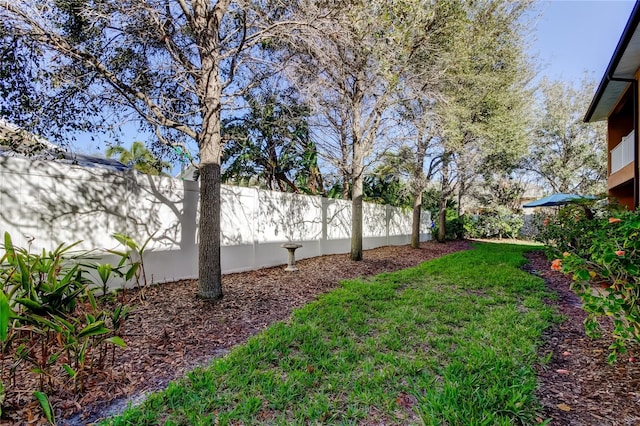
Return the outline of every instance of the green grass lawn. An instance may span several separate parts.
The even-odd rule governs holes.
[[[150,396],[146,402],[107,422],[116,425],[165,424],[388,424],[467,425],[534,424],[538,406],[534,394],[536,380],[533,366],[541,361],[536,353],[542,332],[557,316],[542,302],[546,294],[543,280],[520,270],[525,261],[523,253],[532,247],[514,245],[477,243],[474,250],[452,254],[403,271],[381,274],[371,279],[345,281],[342,287],[297,311],[288,322],[275,324],[207,367],[190,372],[183,380],[170,384],[167,390]]]

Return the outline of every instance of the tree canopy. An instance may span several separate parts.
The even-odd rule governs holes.
[[[410,0],[322,1],[143,0],[136,2],[113,0],[20,0],[0,3],[0,116],[44,137],[72,137],[79,131],[103,131],[132,120],[152,135],[147,147],[163,146],[194,158],[200,173],[200,296],[213,300],[222,296],[220,273],[220,182],[250,183],[277,190],[321,194],[330,186],[352,200],[351,259],[362,259],[362,200],[366,198],[414,205],[413,246],[418,246],[423,193],[429,189],[440,194],[441,219],[456,194],[458,207],[474,185],[494,186],[499,193],[519,165],[526,163],[526,172],[544,176],[555,190],[581,188],[602,178],[603,157],[595,148],[596,132],[574,122],[561,139],[561,117],[574,117],[574,110],[588,101],[550,83],[543,84],[540,120],[531,121],[532,67],[526,52],[527,13],[533,6],[532,1],[488,0],[484,1],[446,0],[431,2]],[[569,154],[542,155],[569,140],[581,141],[571,150],[589,150],[594,154],[571,182],[557,168]]]
[[[51,0],[38,2],[19,0],[0,3],[0,54],[12,63],[2,62],[0,76],[4,76],[2,113],[29,130],[36,129],[44,136],[58,128],[60,134],[67,128],[96,130],[104,126],[115,126],[123,120],[134,120],[152,132],[158,142],[188,151],[188,146],[196,146],[200,172],[199,296],[209,299],[222,297],[220,257],[220,167],[223,145],[221,135],[221,111],[232,104],[238,93],[246,90],[250,82],[242,79],[253,63],[251,59],[260,49],[260,44],[271,36],[270,30],[282,24],[279,20],[287,20],[285,3],[253,4],[249,2],[194,0],[143,0],[134,2],[115,0]],[[286,22],[290,32],[295,30],[296,22]]]
[[[540,100],[530,140],[529,154],[525,162],[525,168],[539,177],[546,187],[554,192],[588,194],[595,194],[605,190],[605,181],[607,170],[606,134],[604,123],[584,123],[583,117],[595,90],[595,83],[584,79],[579,86],[545,79],[540,83]]]
[[[223,134],[225,145],[222,181],[233,183],[247,183],[256,184],[272,190],[317,193],[323,190],[322,180],[318,169],[315,146],[311,140],[308,121],[310,108],[300,102],[291,91],[279,93],[272,89],[248,93],[245,97],[248,108],[247,114],[223,120]]]

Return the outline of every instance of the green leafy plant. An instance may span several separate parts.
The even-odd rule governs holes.
[[[96,271],[99,277],[103,295],[107,295],[109,287],[108,284],[113,274],[113,268],[111,264],[106,263],[104,264],[99,264],[95,266]]]
[[[4,388],[4,385],[2,380],[0,380],[0,418],[2,415],[2,408],[6,395]]]
[[[47,395],[45,393],[38,391],[34,391],[34,395],[42,408],[46,418],[50,424],[55,425],[55,419],[53,411]]]
[[[510,209],[498,207],[498,208],[484,210],[475,215],[465,216],[464,225],[465,236],[472,238],[501,238],[506,237],[511,238],[515,238],[518,234],[524,223],[522,215],[513,213]]]
[[[464,238],[464,216],[458,216],[457,211],[452,208],[446,208],[446,221],[445,230],[446,228],[445,239],[448,240],[456,240]],[[433,234],[436,235],[438,234],[438,224],[436,219],[435,224],[433,230]],[[431,216],[436,218],[437,216]]]
[[[5,356],[12,360],[6,372],[3,368],[1,379],[8,378],[14,383],[18,370],[25,374],[35,374],[38,378],[38,388],[34,394],[50,423],[54,423],[53,413],[46,394],[60,385],[60,373],[66,375],[76,392],[82,391],[85,378],[95,369],[102,369],[106,366],[108,346],[126,346],[121,337],[123,325],[130,309],[122,305],[116,305],[111,309],[94,295],[94,291],[105,288],[93,288],[87,253],[72,250],[80,243],[62,244],[53,250],[31,253],[29,249],[15,247],[9,234],[4,233],[4,252],[0,258],[0,337],[3,365]],[[112,268],[108,265],[101,265],[96,269],[104,287],[108,281]]]
[[[119,256],[120,260],[117,266],[114,270],[117,273],[127,282],[131,281],[135,277],[137,287],[144,287],[148,284],[144,264],[144,253],[147,246],[155,234],[151,234],[141,245],[131,237],[121,233],[115,233],[111,236],[124,246],[124,251],[114,250],[108,250],[109,253]]]
[[[640,340],[640,214],[633,212],[626,212],[615,206],[600,206],[593,204],[571,206],[561,209],[557,217],[544,218],[540,235],[548,245],[548,253],[555,258],[551,268],[573,275],[572,289],[582,298],[584,309],[590,314],[584,324],[588,334],[595,337],[601,333],[598,317],[605,316],[612,318],[614,342],[610,347],[609,362],[615,361],[618,355],[626,352],[626,342]]]

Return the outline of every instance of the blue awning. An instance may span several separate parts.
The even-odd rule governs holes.
[[[555,206],[564,205],[574,201],[578,201],[584,199],[594,199],[597,197],[591,196],[585,196],[574,194],[556,193],[528,203],[522,206],[526,208]]]

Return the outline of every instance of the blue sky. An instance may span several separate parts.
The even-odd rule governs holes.
[[[529,52],[537,55],[541,75],[556,80],[579,82],[586,71],[589,78],[599,82],[605,71],[632,10],[634,5],[634,1],[623,0],[595,1],[577,0],[538,1],[537,7],[539,14],[532,36],[535,38]]]
[[[602,0],[598,1],[580,0],[553,0],[549,1],[537,1],[536,6],[537,17],[533,20],[532,37],[529,53],[538,57],[535,61],[539,72],[539,77],[548,77],[552,79],[579,83],[586,72],[589,78],[599,82],[602,77],[633,8],[635,1],[625,0]],[[83,147],[75,146],[82,151],[95,152],[104,150],[105,141],[98,137],[94,142]],[[145,136],[137,132],[134,125],[127,126],[126,139],[135,140],[144,140]]]

